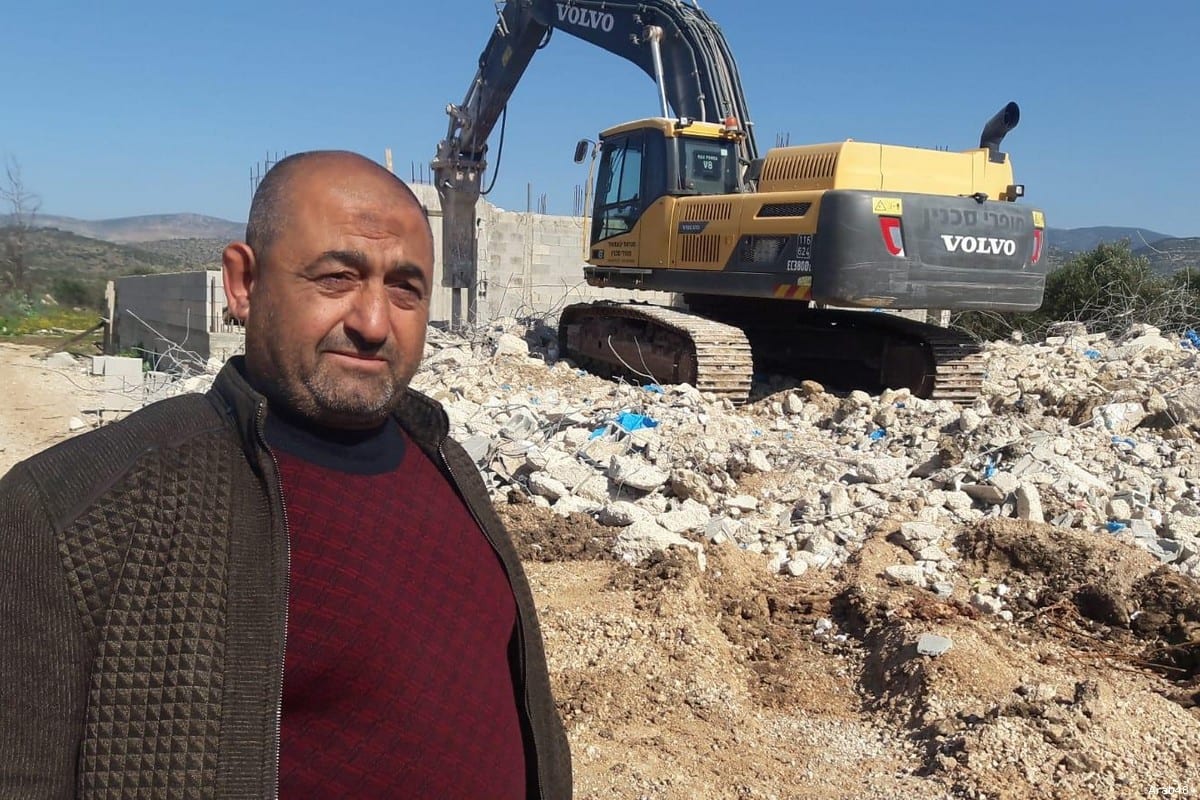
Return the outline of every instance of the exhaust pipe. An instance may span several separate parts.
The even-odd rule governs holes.
[[[1020,116],[1019,106],[1014,102],[1009,102],[986,123],[981,134],[980,143],[980,148],[988,148],[993,159],[997,157],[1000,145],[1005,135],[1018,125]]]

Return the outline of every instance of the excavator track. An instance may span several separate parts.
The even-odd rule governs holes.
[[[687,383],[742,404],[748,399],[756,360],[760,371],[814,379],[840,389],[862,388],[874,392],[887,388],[908,388],[918,397],[969,405],[979,396],[985,371],[978,344],[960,332],[888,314],[737,303],[725,298],[719,308],[687,311],[637,303],[582,303],[565,308],[560,323],[560,342],[566,343],[566,354],[584,367],[599,374],[660,383]]]
[[[572,305],[563,310],[559,326],[560,342],[565,342],[570,358],[591,371],[646,382],[665,384],[687,383],[702,391],[728,398],[737,403],[746,401],[751,388],[753,365],[751,346],[743,331],[736,327],[680,310],[638,303],[595,302]]]
[[[931,349],[935,367],[933,386],[929,396],[932,400],[948,400],[961,405],[971,405],[981,393],[985,370],[984,361],[978,344],[964,335],[952,330],[937,328],[925,335]]]

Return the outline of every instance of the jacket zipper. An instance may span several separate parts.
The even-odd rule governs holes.
[[[532,756],[535,760],[535,769],[537,797],[543,797],[541,777],[541,759],[538,752],[533,716],[529,703],[528,671],[524,625],[519,608],[516,618],[519,647],[522,688],[522,698],[526,717],[529,721],[531,736],[535,739]],[[465,505],[499,560],[504,570],[511,589],[511,576],[498,549],[476,511],[464,493],[460,491]],[[455,482],[456,486],[462,486],[443,450],[443,442],[438,443],[438,454],[443,464]]]
[[[281,747],[283,677],[286,655],[289,618],[291,553],[290,542],[290,528],[279,463],[274,453],[266,442],[264,422],[266,403],[259,403],[256,428],[261,443],[270,456],[274,469],[274,475],[282,513],[285,550],[284,597],[284,611],[282,645],[280,656],[280,673],[276,697],[275,762],[273,775],[274,795],[275,800],[279,800],[279,774]]]

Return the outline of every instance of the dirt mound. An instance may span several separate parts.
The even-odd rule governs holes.
[[[864,648],[863,668],[857,685],[869,711],[883,716],[924,753],[917,773],[944,784],[952,796],[1002,799],[1098,797],[1123,798],[1166,789],[1183,792],[1193,785],[1193,755],[1200,752],[1200,724],[1182,707],[1195,673],[1166,662],[1162,652],[1191,653],[1170,641],[1190,634],[1198,588],[1191,580],[1166,572],[1141,551],[1116,541],[1073,536],[1053,527],[1008,520],[990,520],[962,532],[956,541],[963,559],[960,570],[973,581],[1007,582],[1016,616],[1012,624],[983,614],[958,595],[942,599],[909,587],[897,588],[880,579],[879,566],[897,556],[884,541],[870,542],[843,572],[847,585],[835,601],[835,612]],[[926,632],[949,638],[952,648],[936,658],[919,655],[916,644]]]
[[[523,561],[613,560],[612,548],[615,537],[614,529],[604,527],[587,514],[573,514],[566,518],[529,504],[524,495],[514,491],[510,495],[509,503],[496,508],[512,535],[519,554]]]
[[[1050,526],[996,518],[964,532],[956,541],[961,552],[971,560],[965,571],[1008,583],[1015,605],[1025,612],[1026,623],[1045,634],[1057,634],[1087,653],[1154,670],[1175,683],[1182,703],[1194,706],[1200,686],[1200,584],[1165,567],[1144,552],[1114,539],[1081,535]]]
[[[1120,798],[1196,789],[1192,761],[1200,749],[1200,710],[1187,710],[1195,618],[1199,599],[1194,582],[1159,567],[1154,558],[1113,538],[1076,536],[1051,526],[992,519],[967,528],[956,536],[961,583],[949,597],[888,581],[884,570],[907,555],[894,541],[898,523],[884,523],[838,574],[814,573],[795,579],[769,574],[764,556],[709,542],[704,571],[691,552],[675,547],[636,564],[593,559],[585,544],[599,534],[579,521],[555,521],[553,512],[522,504],[505,510],[519,540],[562,535],[562,547],[542,549],[528,570],[539,599],[558,698],[573,742],[579,798],[986,798],[992,800],[1093,797]],[[1008,584],[1012,623],[978,610],[969,599],[976,588]],[[918,653],[917,643],[926,632],[951,639],[951,649],[935,658]]]

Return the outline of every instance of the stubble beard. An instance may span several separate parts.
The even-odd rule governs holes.
[[[395,374],[391,368],[381,375],[351,378],[336,374],[337,370],[327,363],[318,363],[314,370],[301,378],[308,404],[312,406],[310,416],[324,424],[334,424],[344,427],[369,427],[383,423],[402,403],[410,379]]]
[[[247,364],[253,386],[266,396],[272,406],[286,414],[308,420],[326,427],[352,429],[372,428],[384,423],[388,417],[402,405],[408,385],[415,370],[398,363],[399,353],[390,353],[388,370],[376,375],[348,375],[328,362],[319,347],[310,368],[305,368],[293,354],[282,353],[270,344],[270,337],[256,337],[259,346],[247,348]]]

